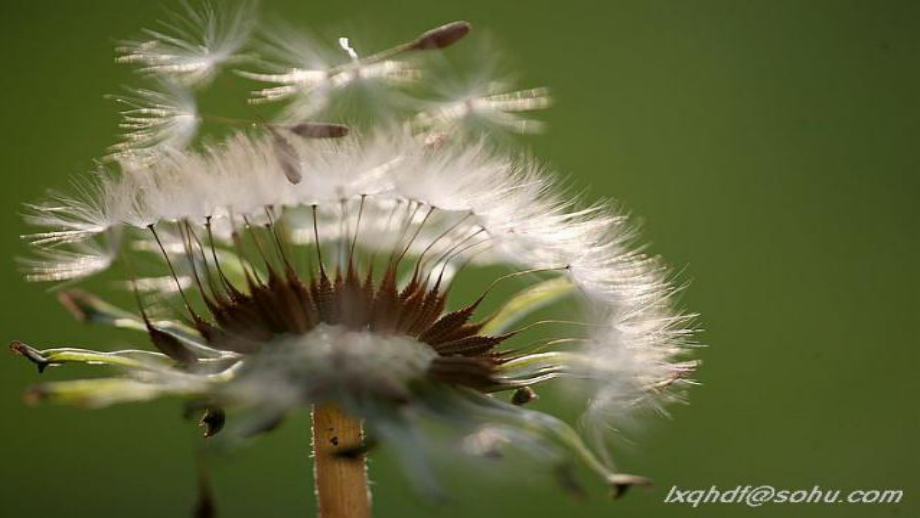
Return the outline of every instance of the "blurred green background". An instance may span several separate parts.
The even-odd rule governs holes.
[[[270,0],[262,8],[300,24],[319,28],[349,24],[370,28],[392,42],[448,20],[466,19],[492,33],[517,63],[525,86],[550,85],[559,102],[543,116],[552,130],[532,141],[533,151],[597,197],[614,196],[644,221],[645,239],[691,282],[682,303],[703,316],[701,386],[690,392],[691,405],[672,408],[673,419],[655,419],[618,452],[624,469],[655,478],[657,487],[612,503],[595,485],[587,502],[574,501],[553,486],[465,482],[472,497],[435,511],[418,503],[386,454],[372,462],[376,516],[548,517],[553,516],[920,516],[920,447],[918,306],[920,119],[920,3],[912,1],[783,0],[621,1],[317,2]],[[89,169],[115,137],[116,107],[102,96],[133,80],[128,69],[112,63],[114,39],[131,36],[163,15],[158,2],[134,0],[4,0],[0,6],[0,47],[3,51],[0,217],[3,257],[0,338],[42,345],[115,346],[122,336],[76,324],[42,287],[21,281],[14,259],[25,252],[18,213],[21,202],[37,200],[47,187],[66,187],[70,175]],[[181,421],[176,401],[91,412],[51,406],[28,408],[21,403],[22,389],[39,379],[31,365],[10,355],[0,358],[0,516],[186,516],[194,498],[193,425]],[[302,416],[218,465],[215,477],[223,516],[312,516],[307,420]],[[768,484],[783,488],[904,489],[906,499],[899,505],[708,506],[698,509],[661,502],[672,484],[687,488]],[[58,379],[81,373],[62,369],[45,375]],[[543,406],[562,405],[563,399],[549,397]]]

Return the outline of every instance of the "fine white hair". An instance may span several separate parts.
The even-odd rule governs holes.
[[[246,42],[253,27],[255,2],[242,0],[230,2],[218,9],[208,2],[203,2],[196,8],[183,0],[184,14],[172,13],[169,19],[161,22],[162,30],[145,29],[143,38],[126,41],[117,49],[119,53],[118,62],[139,64],[139,72],[189,86],[203,86],[212,80],[220,66],[240,57],[236,54]]]
[[[139,167],[156,160],[165,154],[184,150],[192,141],[196,135],[200,122],[195,99],[188,90],[170,83],[161,83],[157,89],[129,89],[126,95],[110,96],[124,108],[121,112],[122,118],[119,128],[125,131],[122,141],[110,147],[109,158],[124,163],[128,166]]]

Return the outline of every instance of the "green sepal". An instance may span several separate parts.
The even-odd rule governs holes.
[[[495,315],[491,317],[482,329],[481,334],[488,335],[494,335],[507,331],[510,327],[530,314],[572,294],[576,288],[567,277],[560,276],[533,285],[517,293],[502,306]]]

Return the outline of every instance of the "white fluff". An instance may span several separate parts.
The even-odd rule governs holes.
[[[348,38],[339,38],[339,48],[331,49],[321,43],[314,37],[283,27],[266,33],[266,43],[263,49],[271,58],[262,65],[270,72],[239,71],[242,76],[273,85],[253,92],[252,102],[256,104],[268,102],[289,101],[282,115],[282,119],[298,121],[316,116],[334,104],[338,98],[349,91],[360,89],[380,101],[392,96],[396,88],[415,82],[420,78],[420,72],[404,59],[389,59],[370,62],[362,59],[351,45]]]
[[[200,121],[195,100],[189,91],[174,85],[163,83],[160,90],[142,89],[130,89],[128,95],[112,96],[114,100],[127,107],[121,112],[122,121],[119,127],[125,131],[122,141],[110,148],[110,158],[127,164],[134,167],[140,167],[158,159],[165,154],[184,150],[195,137]]]
[[[528,112],[545,109],[551,105],[552,101],[547,88],[537,88],[514,91],[503,83],[489,82],[484,85],[475,87],[463,94],[451,96],[420,113],[411,121],[412,126],[421,130],[442,133],[464,128],[464,126],[479,125],[522,134],[542,133],[546,126],[540,121],[528,118],[521,114]]]
[[[76,225],[52,211],[34,222],[60,226],[70,240],[126,225],[142,228],[162,221],[222,219],[229,215],[262,217],[266,207],[286,208],[293,214],[317,205],[322,222],[321,240],[343,240],[355,232],[360,203],[364,203],[361,246],[390,250],[400,241],[399,228],[411,217],[415,227],[435,207],[408,253],[419,254],[448,229],[432,257],[465,240],[472,246],[464,256],[483,262],[507,263],[521,269],[563,268],[583,294],[595,332],[583,350],[587,361],[578,362],[579,373],[600,383],[594,405],[598,415],[615,408],[619,413],[641,405],[649,394],[665,393],[668,383],[678,383],[689,365],[673,362],[685,349],[687,321],[668,306],[672,291],[660,262],[632,249],[633,229],[624,218],[601,205],[580,209],[556,196],[557,182],[532,160],[516,158],[496,152],[483,143],[431,148],[410,135],[379,134],[324,141],[294,141],[304,178],[299,185],[290,185],[275,158],[269,137],[238,133],[223,143],[195,152],[175,153],[145,169],[105,178],[94,190],[99,199],[74,205],[88,224]],[[286,219],[295,235],[312,236],[312,217]],[[58,268],[56,278],[67,276],[68,268]],[[82,275],[91,271],[75,266],[73,271]]]
[[[185,13],[181,15],[173,13],[168,21],[161,22],[163,30],[144,30],[145,39],[126,41],[119,48],[118,62],[137,64],[141,73],[162,77],[186,86],[201,86],[211,81],[220,66],[238,57],[237,53],[246,42],[254,22],[254,3],[247,1],[228,2],[229,6],[218,9],[205,1],[196,9],[183,1]]]
[[[27,280],[43,282],[50,281],[54,282],[74,280],[90,276],[108,269],[112,265],[119,250],[119,237],[113,234],[106,239],[89,239],[62,246],[52,247],[42,247],[37,250],[34,257],[19,259],[25,270]]]

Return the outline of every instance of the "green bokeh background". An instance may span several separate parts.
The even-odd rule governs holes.
[[[377,516],[598,516],[917,516],[920,511],[918,287],[920,163],[920,3],[909,1],[788,0],[612,1],[317,2],[269,0],[264,9],[313,28],[355,23],[392,40],[455,18],[489,30],[510,52],[527,85],[550,85],[559,103],[544,115],[552,131],[531,141],[535,153],[588,189],[590,197],[614,196],[644,221],[645,239],[691,282],[683,305],[701,314],[702,367],[689,405],[673,408],[673,419],[656,419],[619,452],[624,468],[655,478],[657,487],[611,503],[595,485],[587,502],[574,501],[552,486],[466,482],[473,497],[435,511],[418,503],[385,453],[371,465]],[[132,35],[163,14],[156,2],[117,0],[3,0],[0,6],[0,46],[4,55],[0,97],[2,288],[0,338],[43,345],[116,346],[121,336],[76,324],[42,287],[21,281],[13,257],[25,253],[18,205],[39,198],[47,187],[65,187],[70,175],[89,168],[115,136],[116,108],[102,96],[133,80],[127,70],[113,63],[113,39]],[[179,420],[176,401],[88,412],[60,407],[26,408],[19,398],[24,387],[38,379],[32,367],[11,356],[0,357],[0,516],[33,517],[66,516],[186,516],[193,497],[192,426]],[[216,466],[216,483],[223,516],[312,516],[307,420],[302,416]],[[688,488],[768,484],[785,488],[903,488],[906,498],[900,505],[711,506],[699,509],[661,502],[672,484]],[[544,406],[563,406],[563,399],[549,397]],[[57,379],[71,375],[62,369],[45,375]]]

